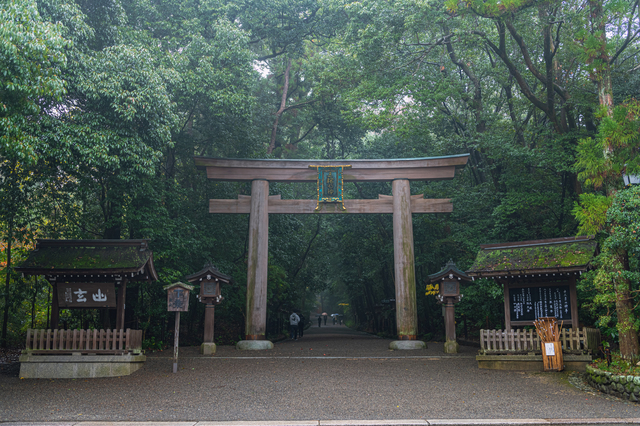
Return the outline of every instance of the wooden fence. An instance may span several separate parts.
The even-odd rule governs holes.
[[[121,329],[117,330],[59,330],[27,329],[26,351],[33,354],[61,354],[65,353],[102,354],[142,353],[142,330]]]
[[[512,353],[541,352],[540,340],[535,330],[483,330],[480,330],[480,338],[481,352],[486,353]],[[600,332],[598,329],[586,328],[579,329],[567,328],[563,328],[560,333],[560,341],[564,352],[594,352],[600,344]]]

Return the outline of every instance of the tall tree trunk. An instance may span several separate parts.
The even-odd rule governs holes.
[[[599,105],[605,108],[608,116],[612,116],[613,106],[613,100],[611,74],[610,57],[607,51],[606,18],[604,13],[602,0],[589,0],[591,19],[592,34],[599,40],[599,45],[597,50],[589,59],[595,70],[594,75],[598,93]],[[635,319],[633,301],[629,279],[621,279],[614,287],[616,298],[616,309],[618,320],[619,343],[621,356],[628,359],[638,356],[640,352],[638,333],[635,327]],[[629,270],[628,252],[624,251],[617,253],[619,261],[625,270]],[[613,147],[605,146],[604,151],[605,157],[612,152]],[[613,197],[613,192],[609,191],[609,196]]]
[[[8,223],[7,238],[8,236],[7,245],[7,263],[5,271],[6,275],[3,321],[2,330],[2,346],[6,348],[8,346],[7,333],[9,315],[10,297],[10,284],[11,270],[12,250],[13,228],[13,217],[11,217]]]
[[[592,32],[599,41],[598,51],[589,58],[596,71],[594,76],[596,80],[598,96],[600,105],[606,107],[608,116],[611,115],[613,108],[613,102],[610,57],[607,51],[606,25],[602,0],[589,0],[591,15]]]
[[[279,120],[286,107],[286,102],[288,93],[289,85],[290,74],[291,64],[290,58],[287,63],[286,69],[284,74],[284,78],[283,91],[279,110],[275,113],[276,117],[272,129],[271,137],[267,153],[271,154],[275,148],[276,137]]]
[[[638,334],[635,327],[636,319],[633,310],[634,306],[633,298],[631,294],[631,282],[627,279],[622,279],[615,285],[616,299],[616,310],[618,318],[617,328],[619,333],[620,352],[622,357],[628,359],[634,358],[640,355],[640,345],[638,339]],[[627,250],[623,250],[617,253],[619,261],[625,270],[629,270],[629,262]]]

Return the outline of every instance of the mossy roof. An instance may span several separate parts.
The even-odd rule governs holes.
[[[559,238],[554,239],[527,241],[497,244],[482,245],[473,265],[467,273],[470,277],[517,275],[525,273],[552,272],[574,272],[587,270],[597,250],[597,244],[593,237],[583,237]]]
[[[148,240],[38,240],[35,250],[30,253],[25,261],[16,267],[16,271],[31,275],[93,274],[115,274],[144,272],[145,268],[151,279],[157,280],[157,275],[153,266],[152,253],[148,246]]]

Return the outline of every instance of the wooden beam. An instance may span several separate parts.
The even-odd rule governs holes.
[[[393,213],[393,197],[387,196],[377,199],[350,199],[344,200],[345,210],[342,209],[340,204],[334,203],[323,203],[320,210],[316,212],[317,200],[282,200],[270,195],[268,205],[268,213],[275,214],[360,214]],[[411,196],[411,213],[450,213],[454,209],[450,199],[422,199],[422,194]],[[229,214],[236,213],[249,214],[251,196],[243,196],[238,199],[210,199],[209,213]]]
[[[340,165],[350,165],[351,167],[343,171],[343,178],[344,182],[357,181],[391,181],[395,179],[424,180],[449,179],[454,177],[456,169],[464,167],[468,159],[468,154],[451,156],[413,159],[371,160],[260,160],[220,159],[213,158],[195,157],[196,166],[206,169],[208,178],[216,180],[229,181],[249,181],[259,179],[263,179],[271,181],[313,182],[317,180],[318,172],[308,166],[315,165],[331,166]]]

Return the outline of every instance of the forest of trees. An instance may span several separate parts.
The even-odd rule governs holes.
[[[579,285],[580,322],[598,327],[629,356],[637,355],[640,320],[640,187],[624,187],[622,175],[640,175],[640,0],[201,0],[0,0],[0,319],[3,345],[20,345],[27,327],[46,328],[51,289],[46,279],[24,278],[12,270],[35,245],[35,239],[149,239],[160,282],[132,284],[127,293],[127,327],[143,329],[149,348],[168,342],[171,327],[162,285],[180,281],[210,261],[235,281],[223,289],[225,300],[216,310],[216,342],[229,344],[241,339],[244,329],[248,216],[208,214],[208,200],[250,193],[248,184],[211,182],[196,168],[192,157],[356,159],[427,157],[469,153],[469,165],[452,181],[412,183],[412,194],[453,199],[454,213],[413,216],[420,337],[429,340],[443,336],[442,313],[433,296],[424,296],[427,275],[437,272],[452,258],[461,270],[470,268],[480,244],[596,234],[601,253]],[[394,297],[392,224],[390,215],[271,215],[270,224],[268,335],[280,335],[284,316],[294,308],[309,313],[321,298],[325,309],[343,309],[350,325],[379,333],[392,333],[392,327],[380,327],[394,318],[384,302]],[[458,324],[470,331],[504,326],[502,288],[490,280],[476,280],[457,308]],[[371,198],[391,193],[390,183],[345,184],[345,198]],[[182,341],[200,343],[204,307],[194,299],[184,321],[189,327]],[[272,183],[269,190],[286,198],[315,198],[315,185]],[[96,312],[63,310],[60,317],[69,327],[99,324]]]

